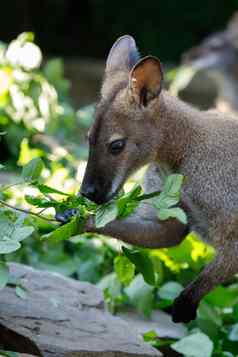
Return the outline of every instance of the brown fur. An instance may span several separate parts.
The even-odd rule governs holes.
[[[173,315],[174,321],[188,321],[196,317],[196,308],[201,298],[214,287],[238,271],[238,154],[238,122],[236,118],[213,111],[203,112],[193,108],[164,91],[155,90],[162,81],[161,71],[155,71],[153,78],[148,81],[148,69],[144,72],[145,63],[154,70],[154,57],[148,57],[130,68],[122,66],[123,60],[120,56],[120,46],[115,48],[114,61],[121,61],[120,71],[116,71],[114,62],[114,71],[106,73],[102,89],[102,97],[97,108],[95,123],[90,134],[90,155],[82,188],[83,192],[89,181],[97,189],[100,201],[104,202],[111,198],[108,194],[115,183],[113,195],[117,192],[130,174],[145,164],[151,164],[146,175],[145,188],[147,192],[161,189],[164,177],[171,172],[182,173],[186,178],[182,195],[182,205],[188,213],[190,230],[194,230],[217,249],[217,257],[200,275],[197,279],[188,286],[175,302]],[[155,210],[143,204],[135,215],[125,220],[113,222],[99,231],[133,244],[154,247],[164,247],[177,244],[184,238],[187,228],[177,221],[172,219],[165,222],[158,221]],[[112,156],[108,151],[108,145],[111,136],[116,133],[127,140],[125,148],[118,156]],[[124,51],[127,44],[130,53],[133,39],[126,37],[122,40]],[[91,222],[87,230],[97,231]],[[147,101],[140,99],[146,95]],[[150,93],[157,93],[156,97]]]

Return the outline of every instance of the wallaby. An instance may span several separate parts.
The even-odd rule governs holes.
[[[96,109],[95,121],[89,132],[89,158],[80,193],[96,203],[106,202],[114,197],[131,174],[145,164],[150,164],[145,179],[144,191],[151,192],[160,190],[165,176],[171,172],[180,173],[185,176],[181,205],[188,215],[188,226],[184,225],[175,219],[160,222],[153,208],[143,203],[136,213],[125,219],[113,221],[100,229],[96,229],[91,216],[84,231],[98,232],[135,245],[153,248],[167,247],[179,244],[189,231],[195,231],[204,239],[215,247],[217,252],[216,257],[180,295],[175,301],[173,307],[173,321],[178,322],[188,322],[196,317],[196,310],[201,298],[217,285],[232,277],[238,270],[238,119],[213,111],[203,112],[193,108],[167,93],[162,87],[162,70],[160,62],[157,58],[150,56],[140,59],[134,39],[128,35],[116,40],[109,54],[106,65],[105,76],[101,92],[101,97]]]
[[[205,71],[214,81],[218,90],[218,97],[216,101],[216,108],[223,112],[238,111],[238,11],[232,17],[228,23],[227,28],[223,31],[214,34],[205,39],[202,43],[186,52],[182,57],[182,63],[191,65],[193,67],[198,70]]]

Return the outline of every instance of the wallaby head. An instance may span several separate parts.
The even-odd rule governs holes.
[[[219,71],[224,71],[231,72],[234,65],[238,66],[238,13],[235,13],[232,17],[224,31],[218,32],[206,38],[201,44],[197,46],[188,51],[184,54],[182,59],[183,63],[191,65],[195,68],[200,70]]]
[[[96,108],[94,124],[89,132],[89,158],[81,189],[81,193],[91,200],[100,203],[110,200],[120,189],[127,178],[136,170],[156,158],[157,151],[156,142],[157,122],[153,114],[159,105],[158,97],[160,93],[162,84],[162,73],[160,61],[156,58],[151,56],[139,59],[139,55],[134,39],[129,36],[123,36],[116,41],[109,54],[106,64],[105,76],[102,87],[100,100]]]

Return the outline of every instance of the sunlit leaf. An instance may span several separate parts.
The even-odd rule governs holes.
[[[63,225],[56,229],[50,233],[46,234],[41,237],[41,239],[56,243],[61,241],[66,240],[80,232],[80,225],[79,221],[77,217],[74,217],[70,222]]]
[[[35,181],[36,180],[39,178],[44,167],[44,163],[43,163],[42,159],[38,158],[34,158],[36,159],[33,159],[27,164],[23,167],[22,174],[23,179],[27,182]]]
[[[129,284],[132,280],[134,278],[135,270],[135,266],[127,257],[123,255],[118,255],[114,260],[114,269],[120,282],[125,285],[129,285]]]
[[[147,283],[153,286],[156,284],[156,280],[154,267],[153,263],[148,254],[147,251],[140,249],[142,250],[137,250],[129,249],[125,247],[122,247],[123,251],[126,256],[136,267],[137,271],[141,273],[142,274],[145,281]]]
[[[57,194],[65,196],[70,196],[70,195],[64,192],[60,191],[56,189],[43,184],[36,184],[35,186],[38,188],[41,193],[46,194]]]

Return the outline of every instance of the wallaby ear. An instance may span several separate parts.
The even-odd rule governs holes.
[[[127,71],[129,72],[139,59],[140,57],[139,53],[136,46],[135,40],[131,36],[127,35],[120,37],[114,44],[111,49],[108,56],[106,64],[106,72],[116,71],[121,70]]]
[[[145,107],[149,104],[149,102],[159,96],[162,88],[163,74],[160,61],[155,57],[151,56],[147,56],[139,61],[133,68],[130,74],[130,79],[129,86],[133,97],[138,104]]]

